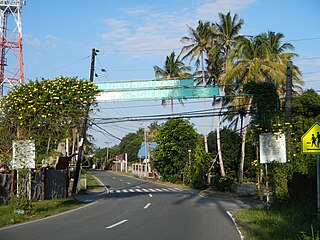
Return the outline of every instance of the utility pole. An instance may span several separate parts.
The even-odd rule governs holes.
[[[291,138],[291,125],[292,121],[291,117],[292,101],[292,62],[290,61],[289,60],[287,64],[286,81],[286,87],[285,106],[285,124],[288,124],[288,127],[286,131],[286,136],[287,148],[286,146],[287,156],[293,157],[293,155],[291,155],[292,151]]]
[[[292,96],[292,63],[290,60],[287,64],[286,82],[286,89],[285,106],[285,122],[287,123],[291,123],[291,114]]]
[[[90,105],[89,100],[86,107],[86,113],[83,124],[82,129],[82,133],[80,143],[81,141],[81,143],[78,150],[78,158],[77,160],[75,173],[74,177],[74,181],[71,194],[74,197],[76,193],[80,172],[81,163],[83,156],[83,147],[87,129],[89,114],[90,109]],[[92,52],[91,58],[90,77],[90,82],[93,82],[94,76],[95,57],[97,52],[99,52],[97,49],[96,51],[93,47]]]

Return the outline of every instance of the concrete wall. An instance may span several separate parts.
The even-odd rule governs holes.
[[[256,195],[256,185],[254,184],[232,184],[230,187],[231,192],[233,192],[237,194],[239,196],[245,196]]]

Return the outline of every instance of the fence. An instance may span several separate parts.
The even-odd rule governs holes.
[[[0,174],[0,204],[8,201],[16,195],[24,195],[30,199],[35,200],[41,200],[68,197],[69,178],[69,174],[67,170],[42,169],[41,171],[37,171],[19,172],[13,171],[10,173],[4,173]]]

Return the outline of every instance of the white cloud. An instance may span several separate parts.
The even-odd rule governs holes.
[[[59,43],[65,42],[64,40],[56,36],[52,35],[47,35],[42,38],[44,39],[40,39],[31,35],[27,34],[25,34],[23,39],[24,43],[29,45],[35,48],[40,48],[53,49],[57,47]]]
[[[36,47],[37,48],[42,46],[42,45],[41,41],[37,38],[36,38],[31,35],[25,34],[23,37],[24,44],[25,43],[31,45],[32,47]]]
[[[238,12],[240,10],[246,8],[254,3],[255,3],[256,0],[218,0],[214,1],[208,1],[199,6],[196,11],[201,20],[208,20],[212,21],[213,19],[217,20],[218,18],[218,13],[223,12],[221,13],[226,13],[230,11],[234,14]]]
[[[180,42],[181,37],[187,35],[187,25],[195,27],[199,19],[213,21],[218,18],[218,13],[230,11],[234,12],[247,7],[255,2],[255,0],[219,0],[215,1],[204,1],[193,9],[194,4],[190,4],[189,8],[185,7],[178,10],[168,10],[159,12],[156,8],[148,7],[141,7],[126,9],[124,13],[130,20],[116,19],[109,18],[104,21],[106,30],[97,36],[102,40],[104,49],[114,51],[137,50],[126,52],[126,55],[132,58],[149,58],[157,56],[164,56],[169,55],[172,50],[177,49],[181,49],[182,46]],[[158,51],[161,49],[167,49],[167,51]],[[153,49],[156,51],[151,51]]]
[[[101,33],[103,34],[98,35],[99,38],[106,42],[116,40],[125,38],[129,36],[130,34],[130,23],[127,21],[117,19],[113,19],[109,18],[109,19],[104,20],[105,25],[107,28],[107,32]]]

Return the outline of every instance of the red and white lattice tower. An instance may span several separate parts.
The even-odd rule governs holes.
[[[21,12],[21,8],[25,3],[25,1],[19,0],[0,0],[0,85],[1,87],[0,92],[2,97],[4,93],[4,86],[9,85],[8,87],[24,83],[23,59],[22,54],[22,31]]]

